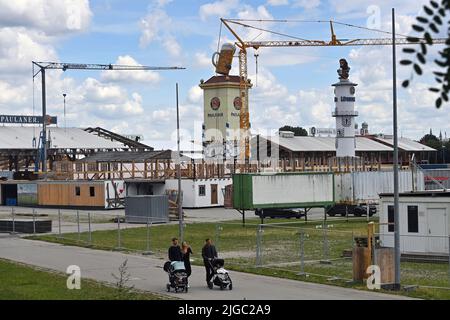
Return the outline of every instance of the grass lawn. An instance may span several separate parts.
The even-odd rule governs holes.
[[[214,239],[220,255],[225,258],[227,268],[234,270],[336,285],[364,288],[362,285],[350,284],[346,281],[352,279],[352,258],[342,258],[343,250],[351,250],[353,243],[353,237],[367,235],[367,222],[364,217],[359,219],[352,218],[347,222],[343,220],[328,220],[325,224],[329,227],[324,231],[321,221],[311,221],[307,222],[294,220],[266,219],[267,226],[258,234],[258,220],[249,220],[244,228],[239,221],[220,223],[201,223],[187,224],[185,230],[185,239],[192,245],[194,264],[201,264],[200,251],[206,237]],[[450,287],[448,269],[448,264],[413,263],[402,262],[402,283],[412,285]],[[87,233],[82,233],[80,242],[77,234],[66,234],[60,239],[53,235],[35,236],[30,238],[60,243],[68,245],[88,246],[99,249],[110,250],[118,247],[118,230],[93,232],[91,245],[87,243],[88,237]],[[150,228],[150,250],[160,257],[166,257],[171,238],[178,235],[178,225],[155,225]],[[124,250],[141,252],[147,250],[147,228],[127,228],[124,223],[120,232],[121,246]],[[450,290],[418,288],[406,294],[417,297],[439,299],[450,299]],[[300,272],[300,253],[303,246],[304,271],[310,275],[308,277],[296,275]],[[257,243],[261,244],[258,259],[256,254]],[[332,264],[321,264],[320,260],[329,260]]]
[[[126,299],[136,300],[160,300],[165,298],[161,296],[149,293],[134,291],[127,295],[121,295],[115,287],[110,286],[91,280],[81,279],[81,290],[69,290],[66,286],[67,276],[61,273],[53,272],[6,260],[0,259],[0,300],[122,300]]]

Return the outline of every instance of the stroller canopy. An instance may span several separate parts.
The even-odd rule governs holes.
[[[185,266],[183,261],[175,261],[171,262],[171,264],[172,270],[177,271],[181,270],[185,270]]]

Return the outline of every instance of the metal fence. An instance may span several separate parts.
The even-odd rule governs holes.
[[[244,226],[240,223],[225,222],[215,223],[193,223],[185,225],[184,237],[192,246],[194,263],[201,264],[201,249],[206,237],[212,238],[221,257],[225,259],[227,265],[245,271],[249,270],[260,271],[265,270],[274,275],[284,273],[303,279],[307,277],[324,277],[331,281],[352,281],[353,274],[352,250],[365,237],[367,242],[367,231],[360,227],[366,224],[365,219],[329,218],[325,221],[299,221],[284,223],[269,223],[261,224],[251,220]],[[130,223],[123,214],[109,211],[99,212],[68,210],[45,210],[45,215],[40,214],[38,210],[12,207],[8,211],[0,210],[0,220],[8,220],[10,225],[0,224],[0,232],[17,233],[17,224],[21,221],[27,221],[31,226],[28,233],[40,236],[40,239],[107,250],[121,250],[144,254],[152,254],[161,258],[167,258],[167,251],[172,237],[178,235],[178,222],[165,223],[159,220],[150,218],[144,223]],[[442,246],[448,250],[450,240],[449,236],[435,237],[423,235],[412,236],[401,234],[402,248],[413,247],[419,251],[414,254],[408,254],[404,249],[401,265],[402,284],[411,286],[428,288],[432,290],[450,290],[450,264],[448,251],[437,254],[422,254],[426,248],[435,248]],[[37,224],[40,220],[52,220],[52,232],[41,234]],[[379,237],[380,241],[372,241],[378,246],[391,246],[389,238],[392,234],[387,235],[375,233],[374,238]],[[351,229],[354,221],[359,222],[359,228]]]

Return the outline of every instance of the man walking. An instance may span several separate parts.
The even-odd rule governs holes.
[[[183,256],[181,250],[181,249],[178,243],[178,239],[175,237],[173,238],[172,239],[172,244],[168,251],[168,255],[169,259],[171,262],[176,261],[183,261]]]
[[[212,240],[208,238],[205,240],[205,244],[202,249],[202,255],[206,272],[206,281],[209,288],[212,288],[212,284],[211,281],[213,274],[213,270],[211,264],[212,260],[217,258],[218,256],[215,246],[212,244]]]

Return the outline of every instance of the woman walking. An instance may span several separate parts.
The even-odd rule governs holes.
[[[192,272],[191,267],[190,259],[190,255],[193,253],[191,248],[186,241],[183,241],[182,243],[182,247],[181,249],[186,272],[188,277],[190,276]]]

